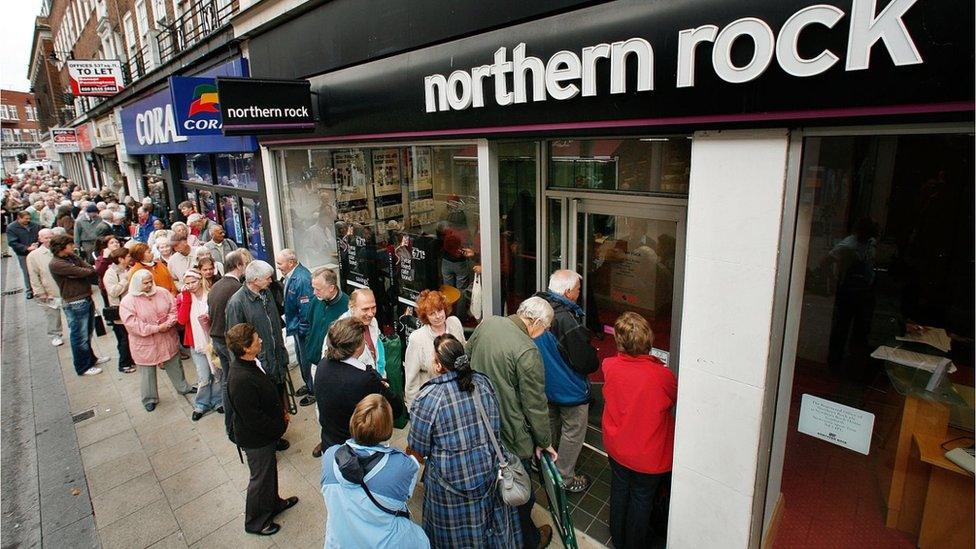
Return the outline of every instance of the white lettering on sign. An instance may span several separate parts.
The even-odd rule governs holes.
[[[628,93],[628,82],[635,82],[634,92],[654,91],[654,49],[646,39],[635,37],[623,41],[584,47],[581,56],[566,50],[556,52],[546,61],[527,54],[527,45],[521,42],[513,48],[510,61],[506,46],[494,51],[492,64],[473,67],[469,70],[455,70],[448,75],[434,74],[424,77],[425,108],[428,113],[481,107],[485,105],[484,80],[493,79],[494,101],[499,106],[527,103],[530,85],[533,102],[571,99],[577,96],[590,97],[597,95],[598,63],[602,58],[609,63],[609,88],[611,94]],[[818,4],[796,11],[781,27],[778,34],[763,20],[753,17],[740,18],[720,28],[709,24],[678,31],[676,88],[695,86],[696,51],[702,43],[711,43],[712,70],[724,81],[735,84],[750,82],[761,76],[775,60],[783,71],[794,77],[811,77],[825,72],[839,61],[838,55],[826,49],[813,57],[805,58],[800,55],[797,45],[804,30],[811,25],[821,25],[832,30],[846,14],[842,9],[826,4]],[[848,35],[848,46],[845,71],[869,69],[873,47],[881,41],[896,66],[919,64],[923,62],[902,18],[918,0],[893,0],[878,13],[876,0],[853,0]],[[751,42],[753,55],[746,64],[736,65],[730,56],[734,45],[739,40]],[[629,79],[628,70],[635,73]],[[511,77],[512,89],[507,85]]]
[[[301,118],[306,118],[310,116],[309,110],[307,106],[282,108],[280,107],[260,107],[252,105],[248,107],[234,108],[227,109],[228,118],[280,118],[284,117]]]
[[[171,104],[166,104],[165,108],[159,107],[152,108],[136,115],[135,120],[136,137],[140,145],[144,146],[186,141],[188,137],[179,135],[176,130],[175,118]]]

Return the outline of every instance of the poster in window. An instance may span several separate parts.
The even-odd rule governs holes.
[[[399,195],[401,191],[400,180],[400,155],[398,149],[381,149],[372,152],[372,162],[374,193],[376,197],[391,195]]]
[[[372,219],[367,199],[367,179],[365,158],[363,152],[359,150],[336,151],[332,156],[334,172],[334,182],[336,186],[336,205],[339,219],[348,223],[370,223]]]
[[[349,291],[358,288],[369,288],[375,273],[375,236],[371,226],[341,222],[336,223],[337,244],[339,253],[341,273]]]
[[[439,275],[437,251],[437,243],[434,237],[425,235],[402,233],[398,245],[395,250],[394,259],[399,277],[399,301],[414,306],[419,293],[426,289],[437,289],[439,285]]]
[[[431,164],[431,147],[418,147],[413,150],[415,150],[416,160],[415,164],[416,168],[416,176],[414,179],[414,186],[413,191],[418,191],[426,189],[432,189]]]

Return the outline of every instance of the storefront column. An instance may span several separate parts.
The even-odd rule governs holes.
[[[486,140],[478,140],[478,151],[479,195],[481,256],[482,304],[488,309],[483,312],[483,316],[503,314],[501,295],[500,250],[499,245],[500,224],[497,144]]]
[[[693,136],[681,340],[681,358],[668,545],[674,548],[722,547],[741,548],[758,545],[759,534],[753,514],[763,501],[761,485],[757,490],[757,477],[765,477],[764,460],[759,456],[763,431],[769,428],[764,416],[768,392],[777,390],[775,384],[767,381],[770,368],[779,366],[778,337],[774,322],[788,156],[789,132],[783,129],[766,130],[698,132]]]
[[[279,185],[275,184],[278,180],[275,152],[271,151],[268,147],[262,146],[259,153],[260,157],[260,166],[262,173],[264,190],[262,194],[266,197],[265,206],[267,210],[265,227],[270,228],[271,244],[270,249],[275,250],[281,250],[285,248],[283,229],[282,209],[279,193]]]

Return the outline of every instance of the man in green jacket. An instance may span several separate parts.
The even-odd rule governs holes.
[[[546,331],[552,322],[554,314],[551,305],[541,297],[531,297],[521,303],[515,315],[487,318],[477,328],[468,342],[468,350],[473,368],[487,375],[491,380],[498,398],[501,423],[501,434],[504,445],[521,459],[527,471],[530,467],[533,455],[537,458],[545,451],[555,460],[557,455],[551,444],[551,435],[542,358],[533,339]],[[546,547],[551,539],[553,530],[547,525],[537,528],[530,517],[535,497],[531,497],[528,502],[517,509],[523,535],[523,548]]]

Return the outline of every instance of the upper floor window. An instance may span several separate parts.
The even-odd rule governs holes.
[[[9,128],[3,128],[2,131],[2,140],[5,141],[13,141],[14,137],[13,136],[13,131]]]

